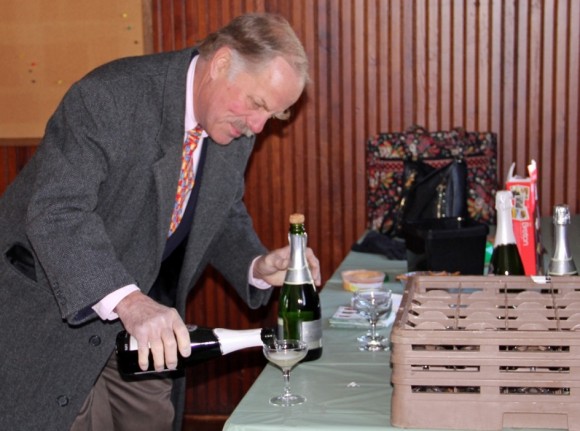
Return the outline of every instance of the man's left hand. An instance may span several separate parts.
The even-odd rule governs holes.
[[[282,248],[274,250],[265,255],[260,256],[255,262],[253,270],[253,274],[255,278],[260,279],[273,286],[281,286],[284,282],[286,273],[290,260],[290,246],[286,246]],[[306,257],[315,285],[320,286],[321,282],[320,268],[319,261],[310,248],[306,248]]]

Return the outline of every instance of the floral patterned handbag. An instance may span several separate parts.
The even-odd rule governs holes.
[[[405,187],[405,163],[411,161],[421,161],[437,168],[460,158],[467,163],[467,216],[472,220],[489,225],[495,223],[495,214],[494,199],[497,188],[497,134],[489,132],[468,132],[460,128],[456,128],[450,131],[429,132],[421,126],[414,126],[405,132],[380,133],[367,141],[366,155],[367,159],[367,202],[368,228],[384,233],[393,232],[393,225],[396,221]]]

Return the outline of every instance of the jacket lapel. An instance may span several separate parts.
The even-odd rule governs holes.
[[[243,138],[237,140],[226,146],[217,144],[208,138],[204,144],[208,146],[202,180],[189,239],[180,282],[180,289],[189,290],[192,278],[196,276],[195,269],[200,266],[202,258],[214,237],[220,232],[223,223],[227,223],[227,218],[232,207],[243,192],[243,176],[247,161],[253,147],[253,139]]]
[[[254,138],[241,137],[228,145],[219,145],[206,137],[204,145],[208,146],[202,178],[186,253],[179,282],[178,302],[186,296],[194,277],[198,276],[195,271],[202,271],[201,264],[211,242],[219,232],[233,205],[237,200],[242,198],[245,168],[254,144]],[[194,50],[184,50],[168,69],[165,92],[163,102],[163,117],[157,140],[162,155],[153,167],[156,186],[158,214],[157,243],[159,247],[156,251],[160,265],[174,203],[181,162],[181,153],[184,135],[184,122],[186,82],[187,69],[193,55],[198,53]]]
[[[162,155],[153,167],[153,174],[155,178],[157,198],[156,203],[159,213],[157,231],[157,240],[158,248],[156,252],[160,263],[166,239],[175,197],[181,164],[181,158],[184,135],[184,121],[187,71],[192,58],[197,51],[185,50],[180,52],[177,58],[168,68],[166,83],[166,88],[163,99],[163,116],[157,139],[158,146],[161,150]]]

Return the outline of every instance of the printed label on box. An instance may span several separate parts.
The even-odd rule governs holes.
[[[514,176],[515,163],[512,163],[506,183],[506,189],[511,191],[514,195],[514,207],[512,211],[513,227],[517,245],[524,267],[525,275],[534,275],[538,274],[536,244],[537,233],[535,220],[537,215],[537,204],[536,171],[535,160],[528,167],[532,176],[524,178],[519,176]]]

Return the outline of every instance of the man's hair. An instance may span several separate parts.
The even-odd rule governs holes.
[[[209,35],[197,46],[202,58],[210,58],[216,51],[225,46],[232,48],[234,52],[234,67],[246,67],[253,68],[262,66],[279,56],[286,60],[306,82],[309,80],[308,71],[309,64],[305,51],[300,41],[286,19],[278,15],[266,13],[253,13],[239,16],[232,20],[228,25]],[[244,64],[236,64],[241,60]]]

